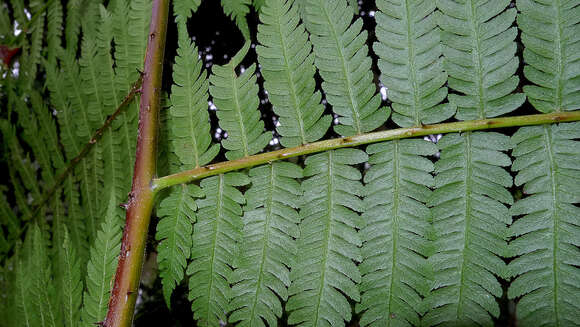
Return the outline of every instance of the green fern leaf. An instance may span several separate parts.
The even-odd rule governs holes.
[[[55,290],[54,285],[51,281],[51,266],[48,251],[48,246],[45,233],[34,223],[27,236],[31,242],[29,250],[31,252],[26,253],[27,263],[26,269],[32,272],[28,277],[32,280],[31,285],[31,289],[27,290],[32,298],[32,308],[37,318],[38,326],[48,327],[47,326],[57,327],[58,317],[56,311],[56,307],[54,303]]]
[[[181,24],[187,23],[187,19],[191,17],[193,12],[194,14],[197,10],[197,9],[201,3],[201,0],[173,0],[173,11],[176,18],[176,23]],[[175,68],[174,71],[175,73]]]
[[[522,127],[512,136],[514,161],[511,169],[518,172],[515,181],[515,185],[523,185],[524,194],[528,195],[514,204],[511,209],[511,214],[515,216],[524,216],[515,221],[509,229],[510,235],[517,238],[510,243],[510,254],[517,257],[508,265],[511,276],[517,276],[512,282],[508,291],[508,298],[520,298],[516,308],[520,326],[578,326],[580,322],[580,248],[580,208],[574,205],[580,203],[580,169],[578,165],[580,161],[580,123]]]
[[[47,48],[47,53],[48,61],[54,62],[58,53],[58,50],[61,46],[63,18],[63,9],[61,1],[52,1],[47,4]]]
[[[580,32],[580,18],[579,9],[580,1],[559,1],[517,0],[517,7],[520,12],[517,19],[518,25],[522,32],[521,40],[525,47],[523,55],[525,63],[524,72],[525,77],[535,85],[524,85],[524,90],[531,104],[538,110],[545,113],[579,109],[580,105],[580,90],[578,86],[578,81],[580,74],[578,39]]]
[[[64,225],[62,227],[64,235],[62,244],[55,244],[58,248],[57,253],[58,257],[57,261],[59,274],[56,277],[59,288],[60,298],[60,305],[64,315],[63,316],[64,325],[72,327],[78,325],[80,314],[80,308],[82,301],[82,296],[83,286],[81,278],[81,271],[79,258],[77,257],[75,249],[71,243],[68,231]]]
[[[525,95],[520,93],[512,93],[518,85],[519,79],[515,74],[519,64],[519,59],[515,56],[517,45],[514,40],[517,35],[517,29],[512,27],[516,14],[515,8],[505,10],[510,5],[510,0],[468,0],[460,2],[449,0],[438,0],[437,5],[442,14],[439,20],[439,24],[442,29],[441,40],[444,45],[445,68],[449,75],[449,87],[463,95],[449,94],[449,102],[457,106],[458,110],[456,117],[461,120],[480,119],[499,116],[517,109],[525,100]]]
[[[469,132],[462,134],[447,134],[438,143],[441,153],[441,159],[435,163],[435,189],[427,205],[432,206],[433,224],[435,231],[435,253],[428,259],[434,270],[435,276],[431,293],[426,300],[432,309],[424,318],[424,323],[431,326],[445,324],[493,326],[492,316],[498,318],[500,311],[496,298],[502,297],[502,288],[496,276],[505,276],[506,268],[501,256],[505,256],[507,249],[507,226],[512,220],[506,205],[513,204],[512,195],[505,189],[513,184],[512,177],[503,168],[511,165],[511,159],[503,152],[510,148],[509,137],[498,133],[474,133]]]
[[[179,45],[173,72],[173,80],[175,84],[172,87],[169,125],[173,150],[180,160],[182,169],[191,169],[202,166],[208,163],[216,156],[220,149],[219,144],[211,145],[212,138],[210,132],[209,114],[207,109],[208,99],[208,88],[207,73],[202,71],[203,63],[198,57],[198,52],[196,47],[189,39],[185,25],[179,24]]]
[[[111,194],[107,200],[108,205],[104,214],[104,219],[98,232],[90,252],[90,258],[87,264],[86,288],[83,297],[83,303],[82,318],[84,326],[91,326],[103,320],[106,315],[110,291],[112,287],[112,282],[120,250],[121,236],[121,228],[123,213],[116,200],[114,194]]]
[[[255,64],[243,70],[240,76],[236,75],[235,69],[241,62],[246,55],[250,47],[250,42],[246,42],[242,49],[237,53],[227,65],[221,66],[214,66],[210,80],[210,92],[218,109],[217,114],[219,121],[220,127],[228,133],[228,137],[222,141],[222,145],[227,149],[226,158],[232,160],[258,153],[268,144],[272,137],[271,132],[264,132],[264,124],[260,119],[260,113],[257,109],[258,105],[258,87],[256,83]]]
[[[196,218],[195,211],[197,207],[194,199],[202,196],[201,190],[195,185],[182,185],[173,189],[169,195],[161,201],[157,214],[161,218],[157,226],[156,239],[160,242],[157,248],[158,254],[157,259],[163,286],[163,292],[167,305],[170,306],[171,294],[176,286],[183,278],[187,262],[191,252],[192,242],[193,224]]]
[[[266,1],[267,0],[253,0],[252,3],[252,4],[255,9],[255,11],[260,13],[262,8],[264,5]]]
[[[292,283],[289,289],[290,297],[285,309],[289,312],[288,324],[303,326],[344,326],[344,321],[351,321],[351,306],[346,298],[359,302],[360,296],[357,285],[362,279],[356,263],[362,260],[360,251],[361,241],[356,229],[361,227],[363,219],[356,213],[363,211],[363,201],[358,197],[363,196],[364,191],[359,170],[349,166],[367,161],[368,157],[363,151],[355,149],[340,149],[319,154],[308,157],[305,162],[304,177],[310,177],[302,182],[305,202],[301,208],[300,236],[298,240],[298,254],[291,272]]]
[[[322,116],[324,110],[319,92],[315,92],[315,78],[314,56],[311,52],[312,46],[303,25],[299,24],[299,14],[298,9],[293,0],[268,0],[261,9],[260,20],[264,23],[258,27],[258,40],[262,45],[257,47],[258,59],[262,66],[261,71],[265,80],[264,86],[268,93],[268,97],[273,105],[274,112],[278,115],[280,125],[277,129],[281,136],[280,142],[285,147],[293,147],[316,141],[324,136],[330,125],[331,119],[329,115]]]
[[[243,219],[244,223],[240,248],[240,255],[231,279],[233,286],[232,294],[230,322],[240,321],[239,326],[275,326],[283,311],[280,299],[285,302],[288,298],[287,288],[290,284],[290,267],[296,254],[296,246],[293,239],[299,236],[298,224],[300,220],[298,213],[295,209],[299,207],[302,193],[297,178],[302,178],[302,169],[297,165],[286,162],[279,162],[270,165],[253,168],[250,172],[252,186],[245,194],[247,202]]]
[[[348,6],[346,0],[307,0],[304,6],[304,19],[306,27],[311,34],[311,40],[314,46],[315,62],[324,81],[322,87],[325,92],[328,102],[333,106],[333,111],[339,116],[339,124],[334,127],[337,133],[343,136],[349,136],[356,135],[371,131],[381,126],[387,119],[390,113],[389,109],[379,109],[381,101],[380,95],[376,93],[376,87],[373,81],[373,74],[371,70],[371,59],[368,55],[368,49],[366,45],[367,32],[362,30],[363,20],[359,18],[350,24],[353,19],[353,9]]]
[[[83,0],[71,0],[67,2],[66,13],[66,25],[64,33],[65,33],[66,47],[71,53],[76,54],[78,46],[78,41],[81,28],[82,20]]]
[[[383,84],[388,87],[388,93],[394,112],[392,116],[393,121],[402,127],[417,126],[444,121],[455,113],[455,107],[447,103],[442,103],[447,96],[447,75],[443,69],[442,50],[440,42],[440,32],[437,26],[435,10],[435,1],[417,1],[403,0],[393,1],[381,0],[376,2],[379,10],[375,15],[377,23],[376,34],[378,41],[374,45],[375,52],[379,57],[379,67]]]
[[[249,13],[252,0],[221,0],[221,4],[223,8],[225,14],[231,17],[231,18],[236,24],[242,33],[242,34],[246,40],[250,40],[250,33],[247,21],[245,16]]]
[[[242,212],[241,206],[245,201],[243,194],[234,187],[249,184],[248,176],[240,173],[230,173],[230,174],[214,176],[201,181],[201,187],[207,198],[197,200],[198,210],[197,216],[198,220],[194,227],[192,252],[191,257],[192,261],[186,270],[189,277],[189,299],[192,303],[192,310],[199,325],[204,326],[217,326],[227,321],[226,315],[231,297],[230,281],[232,271],[231,267],[236,253],[236,243],[239,239],[242,226],[241,216]]]
[[[425,203],[432,193],[429,188],[433,186],[433,178],[430,174],[434,169],[433,164],[425,156],[434,155],[438,150],[432,142],[412,139],[370,145],[367,150],[371,167],[365,175],[366,192],[365,203],[365,211],[362,217],[367,225],[360,230],[363,241],[362,254],[363,260],[359,268],[363,276],[360,287],[362,293],[361,302],[357,307],[357,311],[362,313],[360,324],[364,326],[391,326],[420,325],[420,316],[426,312],[422,298],[428,294],[433,273],[428,268],[426,257],[430,254],[430,243],[427,239],[430,228],[430,212]]]

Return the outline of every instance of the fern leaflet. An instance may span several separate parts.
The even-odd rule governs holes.
[[[522,31],[521,39],[525,47],[523,55],[525,63],[524,76],[535,85],[524,85],[524,91],[528,97],[531,104],[538,110],[546,113],[556,111],[574,110],[580,108],[580,90],[578,83],[580,76],[580,63],[578,35],[580,35],[580,1],[559,1],[517,0],[517,7],[520,12],[518,19],[518,25]]]
[[[451,0],[438,0],[437,5],[442,14],[438,23],[442,27],[441,40],[444,45],[445,68],[449,75],[449,87],[463,95],[449,94],[449,102],[457,106],[457,118],[461,120],[480,119],[499,116],[515,110],[525,101],[525,95],[520,93],[512,94],[519,82],[519,78],[514,75],[520,62],[515,55],[517,45],[514,40],[517,35],[517,27],[511,27],[515,19],[516,13],[515,8],[504,10],[510,4],[510,0],[469,0],[458,2]]]
[[[197,9],[201,3],[201,0],[173,0],[173,7],[174,15],[176,16],[176,20],[179,24],[183,24],[187,22],[187,19],[191,17],[192,13],[196,12]]]
[[[381,81],[388,86],[388,93],[394,112],[392,116],[393,121],[402,127],[419,126],[423,123],[434,123],[446,120],[455,113],[455,107],[447,103],[441,103],[447,96],[447,87],[444,86],[447,81],[447,75],[443,69],[442,51],[435,13],[435,1],[383,0],[376,2],[380,11],[375,14],[377,23],[376,34],[379,41],[374,44],[374,49],[379,57],[378,65],[381,72]]]
[[[496,276],[504,276],[506,269],[502,258],[507,252],[507,226],[512,220],[506,205],[513,204],[512,195],[505,189],[513,184],[512,177],[503,168],[511,165],[511,159],[503,152],[510,148],[509,137],[498,133],[474,133],[468,132],[463,134],[447,134],[438,143],[441,153],[441,159],[435,163],[435,190],[427,204],[432,207],[433,225],[435,232],[435,253],[428,259],[434,270],[435,276],[432,292],[426,300],[432,309],[424,318],[425,323],[432,326],[443,323],[488,326],[493,325],[490,315],[497,318],[500,312],[496,298],[502,296],[502,288]]]
[[[510,236],[517,237],[509,245],[511,256],[518,256],[508,266],[511,276],[517,276],[508,289],[508,298],[521,297],[517,306],[517,316],[522,326],[578,326],[580,322],[580,267],[580,239],[580,208],[574,205],[580,202],[580,170],[578,166],[580,159],[580,123],[550,125],[520,128],[512,137],[514,147],[513,154],[516,158],[511,169],[518,172],[515,181],[516,185],[524,185],[523,193],[528,195],[514,204],[511,209],[511,215],[522,216],[509,227]]]
[[[198,220],[194,227],[193,240],[194,245],[191,256],[192,261],[186,270],[189,277],[189,299],[192,303],[192,310],[198,323],[203,326],[217,326],[227,321],[226,315],[231,297],[230,281],[232,271],[231,267],[236,253],[236,243],[239,239],[242,226],[241,216],[243,211],[240,205],[246,203],[243,194],[234,187],[249,184],[248,176],[240,173],[230,173],[230,174],[214,176],[201,181],[201,187],[207,198],[197,200],[198,210]]]
[[[246,18],[246,15],[249,13],[252,0],[221,0],[221,4],[226,15],[230,16],[232,20],[234,20],[239,29],[246,40],[250,40],[250,32]]]
[[[209,117],[207,109],[208,97],[208,88],[207,73],[202,71],[203,64],[199,58],[197,49],[189,39],[185,25],[179,24],[179,46],[177,50],[178,54],[175,59],[176,60],[173,72],[173,80],[175,84],[172,87],[170,113],[171,117],[169,121],[173,150],[180,160],[182,169],[191,169],[205,165],[213,159],[219,151],[219,144],[211,145],[211,141]]]
[[[243,218],[244,226],[242,233],[239,258],[231,280],[233,287],[232,294],[230,322],[240,321],[239,326],[277,326],[277,318],[282,317],[282,306],[278,297],[284,301],[288,298],[287,288],[290,284],[290,267],[296,254],[296,246],[294,240],[299,234],[298,224],[300,220],[298,213],[295,209],[299,207],[302,193],[297,178],[302,178],[302,168],[292,163],[281,162],[255,168],[250,171],[252,186],[245,194],[247,201]]]
[[[192,242],[193,224],[196,218],[195,211],[197,207],[194,199],[202,196],[201,190],[195,185],[182,185],[172,190],[168,197],[164,198],[161,202],[157,214],[161,218],[157,226],[156,239],[160,242],[158,246],[158,263],[163,286],[163,292],[167,305],[170,306],[171,294],[175,287],[183,278],[187,262],[191,252]]]
[[[112,280],[115,270],[120,249],[121,238],[121,234],[122,213],[115,198],[115,194],[112,193],[107,200],[107,205],[104,218],[90,251],[90,258],[87,267],[86,288],[83,297],[83,307],[82,318],[84,326],[91,326],[103,320],[106,314],[109,296],[112,285]]]
[[[315,86],[315,75],[314,58],[311,52],[312,46],[303,25],[299,24],[299,14],[298,9],[293,0],[268,0],[262,8],[260,18],[263,23],[258,29],[258,40],[262,45],[257,47],[258,59],[262,66],[261,71],[265,80],[265,88],[268,92],[269,99],[273,105],[274,111],[279,117],[280,126],[276,129],[282,136],[280,140],[281,144],[286,147],[292,147],[316,141],[323,137],[330,125],[331,117],[327,115],[323,116],[324,108],[320,102],[321,98],[320,92],[314,92]]]
[[[306,27],[311,34],[311,40],[314,46],[315,63],[324,81],[322,87],[325,92],[328,102],[333,106],[333,111],[339,116],[339,123],[334,128],[337,133],[343,136],[357,135],[374,130],[383,124],[390,114],[390,109],[378,109],[381,102],[380,95],[376,93],[376,87],[372,81],[371,61],[366,44],[367,32],[362,30],[362,19],[358,19],[351,24],[353,17],[353,10],[347,4],[346,0],[305,0],[304,17]]]
[[[61,309],[63,313],[63,320],[65,326],[73,327],[78,325],[80,314],[80,308],[82,301],[82,297],[83,285],[81,277],[81,270],[79,258],[77,257],[75,249],[71,243],[68,231],[64,225],[60,226],[63,230],[64,235],[62,244],[55,244],[58,248],[57,253],[58,258],[57,260],[59,273],[56,277],[59,290],[61,295],[60,302]]]
[[[268,144],[272,136],[269,132],[264,132],[264,124],[260,119],[260,113],[257,109],[259,101],[257,97],[258,87],[254,73],[256,67],[254,63],[242,72],[240,76],[236,75],[235,69],[246,55],[250,47],[250,42],[246,42],[242,49],[235,55],[227,65],[221,66],[214,66],[210,80],[210,92],[218,109],[217,113],[219,120],[220,127],[228,133],[227,138],[222,141],[222,145],[227,149],[226,158],[232,160],[258,153]]]
[[[346,297],[359,301],[360,297],[357,285],[362,279],[356,263],[362,260],[360,251],[361,241],[356,229],[361,227],[362,221],[358,213],[363,211],[363,202],[359,197],[363,195],[364,191],[359,170],[349,166],[364,162],[369,158],[363,151],[355,149],[340,149],[319,154],[308,157],[305,162],[304,177],[310,177],[302,182],[305,202],[301,208],[300,236],[298,240],[298,254],[291,272],[291,285],[289,289],[289,299],[285,309],[290,312],[287,323],[302,326],[344,326],[344,321],[351,320],[351,307]]]
[[[362,293],[361,301],[356,310],[362,313],[360,324],[364,326],[420,325],[420,316],[426,312],[422,298],[429,294],[429,282],[432,278],[432,273],[428,267],[426,257],[430,254],[431,244],[427,239],[430,228],[430,212],[425,203],[432,193],[429,188],[433,186],[433,178],[430,174],[433,170],[433,164],[423,156],[433,155],[438,151],[434,144],[426,141],[409,139],[371,145],[367,149],[371,166],[364,178],[366,186],[365,211],[362,217],[366,224],[361,230],[361,236],[364,240],[362,251],[363,260],[359,268],[363,276],[360,287]]]

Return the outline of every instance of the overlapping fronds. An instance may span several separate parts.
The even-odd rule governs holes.
[[[252,0],[221,0],[221,4],[223,8],[225,14],[231,17],[231,18],[236,24],[240,30],[243,36],[248,40],[250,39],[250,32],[246,18],[246,15],[249,13]]]
[[[344,321],[351,321],[351,307],[348,298],[359,302],[360,294],[357,286],[362,278],[356,263],[362,260],[360,249],[362,242],[356,229],[361,227],[363,223],[358,213],[364,210],[363,202],[360,198],[364,193],[360,171],[352,166],[366,161],[368,157],[363,151],[355,149],[341,149],[310,156],[305,161],[304,176],[309,178],[301,182],[305,200],[301,208],[300,235],[297,242],[298,254],[290,275],[292,281],[289,291],[290,297],[285,309],[289,311],[288,324],[302,326],[344,326]]]
[[[183,169],[191,169],[202,166],[208,163],[216,156],[220,149],[219,144],[211,145],[210,127],[208,109],[208,86],[207,73],[202,70],[203,64],[199,58],[197,49],[189,39],[185,25],[178,25],[180,30],[179,37],[179,44],[173,72],[173,81],[171,97],[171,103],[169,124],[172,149],[178,157]]]
[[[276,326],[278,318],[282,316],[283,311],[281,302],[288,299],[287,289],[290,284],[290,267],[296,254],[296,245],[294,240],[299,234],[298,224],[300,219],[297,209],[300,205],[302,192],[299,183],[296,179],[302,177],[302,168],[293,163],[282,162],[254,168],[250,172],[252,186],[245,194],[247,202],[243,218],[244,227],[242,233],[239,257],[236,262],[236,268],[231,279],[233,286],[232,294],[230,322],[239,322],[238,326]]]
[[[512,168],[517,174],[515,181],[516,185],[523,185],[524,192],[527,196],[515,203],[511,208],[511,214],[519,218],[510,226],[509,235],[516,238],[509,243],[510,255],[517,256],[508,266],[510,275],[517,278],[512,281],[508,291],[509,298],[519,298],[517,306],[517,316],[521,326],[578,326],[580,322],[580,238],[580,209],[577,205],[580,201],[580,137],[580,123],[575,123],[520,128],[512,137],[514,161]]]
[[[435,10],[437,2],[428,0],[422,1],[398,0],[381,0],[376,2],[379,10],[375,15],[377,23],[376,34],[378,41],[374,45],[374,51],[379,57],[378,65],[381,72],[381,80],[388,88],[388,98],[393,102],[392,107],[394,112],[392,116],[393,121],[402,127],[417,126],[444,121],[455,113],[455,107],[447,103],[441,103],[447,98],[447,75],[443,69],[442,47],[440,41],[440,31],[437,25]]]
[[[86,286],[83,298],[83,304],[82,319],[84,324],[88,325],[97,323],[102,321],[106,314],[109,296],[112,285],[112,280],[115,270],[120,249],[121,237],[121,228],[123,213],[115,199],[113,193],[106,200],[107,205],[104,218],[95,238],[95,241],[91,247],[90,252],[90,258],[86,270]]]
[[[523,58],[525,63],[524,74],[527,79],[535,85],[524,85],[524,90],[531,104],[538,110],[545,113],[579,109],[580,105],[580,87],[578,83],[580,76],[580,2],[575,0],[567,1],[561,1],[517,0],[517,7],[520,12],[517,21],[522,32],[521,39],[524,46]]]
[[[173,189],[169,195],[161,201],[157,214],[161,218],[157,226],[156,239],[160,242],[157,247],[158,255],[157,259],[160,273],[159,274],[162,279],[163,287],[163,293],[167,304],[170,305],[171,294],[176,286],[183,279],[187,261],[191,253],[193,228],[193,224],[196,219],[195,211],[197,207],[194,199],[202,196],[201,190],[195,185],[183,185]]]
[[[192,310],[195,318],[200,326],[216,326],[225,324],[231,296],[230,282],[232,271],[232,266],[236,253],[236,244],[239,240],[242,224],[242,206],[245,202],[243,194],[234,187],[249,184],[249,179],[245,174],[237,173],[229,173],[208,178],[201,181],[201,187],[206,197],[197,201],[198,208],[197,221],[194,227],[193,240],[194,245],[191,255],[192,260],[186,271],[189,278],[189,299],[192,303]]]
[[[505,9],[510,5],[510,0],[467,0],[458,2],[453,0],[439,0],[436,5],[442,13],[439,20],[439,24],[442,29],[441,40],[444,45],[445,68],[449,76],[448,87],[460,94],[449,94],[449,102],[457,106],[457,118],[461,120],[479,119],[499,116],[515,110],[525,101],[525,94],[512,93],[518,85],[519,79],[515,74],[519,64],[519,59],[515,56],[517,45],[514,41],[517,35],[517,27],[511,27],[514,22],[516,14],[516,8]]]
[[[432,162],[423,156],[434,155],[437,151],[435,144],[422,140],[403,140],[372,145],[367,148],[371,167],[365,174],[366,195],[364,201],[365,212],[362,216],[365,224],[360,233],[363,241],[362,254],[363,260],[359,267],[362,277],[360,288],[361,292],[361,303],[357,307],[357,311],[362,313],[360,324],[363,326],[420,325],[420,316],[426,312],[422,299],[429,293],[432,273],[428,267],[426,258],[430,254],[430,243],[428,239],[430,228],[430,212],[425,204],[431,194],[430,188],[434,185],[431,173],[434,168]]]
[[[353,136],[374,130],[382,125],[388,118],[390,111],[386,108],[379,108],[381,101],[380,95],[376,93],[376,87],[373,81],[373,74],[371,70],[371,59],[368,55],[368,49],[366,45],[367,31],[362,30],[363,21],[360,17],[352,23],[354,13],[345,0],[306,0],[303,4],[304,20],[307,29],[310,33],[315,55],[315,63],[324,81],[322,85],[326,98],[333,108],[334,113],[339,115],[339,124],[334,127],[335,132],[343,136]]]
[[[447,134],[438,143],[442,156],[435,164],[435,190],[427,204],[431,207],[434,231],[434,254],[428,259],[434,270],[433,290],[426,300],[431,309],[424,318],[424,323],[431,326],[445,323],[461,325],[477,325],[486,326],[493,325],[492,317],[498,318],[500,311],[496,298],[502,297],[502,288],[497,278],[505,275],[506,267],[501,257],[506,256],[507,244],[507,225],[512,221],[507,206],[513,203],[512,195],[505,189],[513,184],[512,177],[503,167],[511,166],[511,159],[503,152],[511,148],[509,137],[498,133],[468,133],[461,134]]]
[[[293,0],[268,0],[261,10],[260,19],[263,24],[258,26],[258,40],[261,44],[257,49],[259,62],[262,66],[261,71],[265,80],[265,88],[275,113],[279,116],[279,125],[277,130],[281,136],[280,141],[283,146],[292,147],[316,141],[323,137],[330,125],[331,117],[328,115],[322,116],[324,110],[319,92],[315,92],[315,78],[314,56],[312,52],[312,46],[303,25],[299,24],[299,17],[298,7]]]
[[[236,73],[236,69],[250,49],[250,42],[246,42],[242,49],[235,55],[227,65],[221,66],[213,66],[210,78],[210,92],[218,109],[219,126],[229,134],[222,142],[223,147],[227,149],[226,158],[232,160],[251,155],[261,151],[272,138],[271,132],[264,132],[264,123],[260,119],[260,113],[258,109],[258,87],[255,74],[256,64],[242,70],[239,77]]]

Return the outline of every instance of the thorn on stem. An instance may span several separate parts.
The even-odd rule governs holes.
[[[128,208],[128,204],[126,203],[121,203],[120,202],[119,207],[125,210],[129,209]]]

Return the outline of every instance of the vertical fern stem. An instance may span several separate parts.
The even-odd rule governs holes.
[[[139,122],[135,164],[132,187],[127,204],[126,223],[124,230],[119,259],[113,288],[109,302],[108,312],[104,323],[105,327],[131,327],[144,257],[145,246],[155,192],[151,186],[156,169],[156,151],[163,63],[168,14],[168,0],[153,0],[152,13],[143,73],[142,92],[139,113]]]
[[[341,148],[352,147],[379,142],[437,134],[471,131],[520,126],[524,126],[580,121],[580,109],[576,111],[529,115],[454,122],[429,125],[422,125],[417,127],[393,129],[347,137],[338,138],[309,143],[301,146],[248,156],[240,159],[212,164],[159,178],[153,180],[152,188],[156,191],[175,185],[191,182],[203,178],[232,171],[299,156]]]

